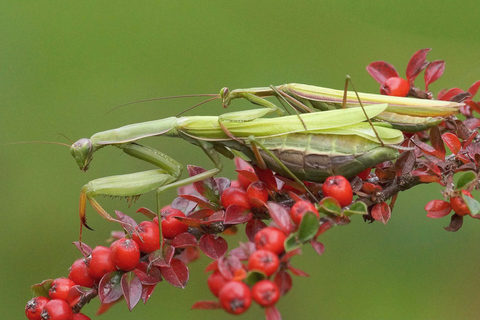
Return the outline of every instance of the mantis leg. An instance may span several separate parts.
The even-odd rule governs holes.
[[[159,167],[159,169],[129,174],[119,175],[101,178],[93,180],[86,184],[81,191],[79,209],[80,220],[85,227],[91,229],[86,223],[86,201],[90,202],[93,208],[105,219],[111,221],[120,222],[104,210],[94,197],[99,195],[125,197],[130,200],[134,199],[145,193],[156,189],[163,185],[167,185],[179,179],[182,171],[182,167],[178,162],[166,155],[152,148],[134,143],[126,143],[124,144],[115,145],[126,153],[135,158],[149,162]]]

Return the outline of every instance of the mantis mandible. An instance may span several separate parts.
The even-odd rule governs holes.
[[[89,182],[81,189],[79,214],[82,223],[86,228],[86,202],[90,202],[93,208],[104,218],[111,221],[117,221],[101,207],[95,198],[99,195],[120,196],[131,199],[150,191],[157,190],[157,207],[160,208],[160,195],[164,190],[190,184],[216,175],[223,169],[219,153],[232,158],[231,148],[243,153],[255,163],[262,163],[278,173],[294,179],[298,182],[304,180],[321,182],[331,175],[342,175],[348,178],[372,166],[398,157],[398,149],[391,147],[403,141],[403,135],[401,131],[392,128],[389,124],[364,122],[366,113],[369,118],[376,117],[387,109],[387,104],[377,104],[361,108],[333,110],[272,118],[260,118],[271,111],[266,109],[257,109],[227,113],[221,116],[209,116],[173,117],[130,125],[94,134],[90,139],[80,139],[71,146],[71,152],[82,172],[88,170],[94,153],[103,147],[114,146],[119,148],[128,155],[155,165],[158,169],[143,172],[100,178]],[[180,180],[182,165],[162,152],[136,142],[144,137],[163,136],[178,137],[200,147],[213,162],[214,168],[195,176]]]
[[[388,122],[396,129],[407,132],[416,132],[425,130],[440,123],[444,118],[458,113],[462,103],[446,101],[410,98],[397,97],[365,93],[358,93],[359,100],[355,92],[339,90],[302,84],[291,83],[277,86],[230,90],[224,87],[220,92],[219,96],[225,109],[233,100],[243,98],[257,105],[267,108],[280,114],[284,113],[279,107],[264,98],[274,96],[281,102],[285,101],[299,112],[303,113],[339,109],[343,107],[344,96],[347,108],[359,107],[360,103],[371,104],[388,103],[387,109],[372,120],[377,121]]]

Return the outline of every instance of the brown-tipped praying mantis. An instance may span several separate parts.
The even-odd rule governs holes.
[[[446,101],[410,98],[388,96],[375,94],[361,93],[346,91],[301,84],[292,83],[278,86],[230,90],[226,87],[221,90],[219,96],[222,100],[222,104],[225,108],[235,99],[243,98],[253,103],[276,111],[280,114],[284,112],[277,106],[263,98],[271,96],[275,96],[280,102],[284,101],[301,113],[321,111],[343,108],[344,102],[347,108],[360,107],[360,102],[364,104],[371,104],[388,103],[387,109],[372,120],[376,121],[387,122],[391,124],[393,128],[406,132],[416,132],[425,130],[440,123],[444,117],[457,114],[461,103]]]
[[[299,181],[324,181],[329,175],[342,175],[348,178],[362,171],[385,161],[396,159],[399,151],[393,146],[403,141],[403,135],[401,131],[394,129],[387,123],[372,123],[364,122],[366,114],[370,118],[376,117],[387,109],[387,104],[378,104],[359,108],[334,110],[271,118],[261,118],[272,109],[258,109],[228,113],[218,116],[173,117],[130,125],[94,134],[90,139],[80,139],[71,146],[71,152],[81,170],[86,172],[95,152],[106,146],[115,146],[131,156],[155,165],[158,169],[143,172],[100,178],[89,182],[82,189],[80,199],[80,217],[82,224],[86,226],[85,212],[87,199],[100,215],[109,221],[117,221],[108,214],[94,198],[99,195],[135,197],[150,191],[157,190],[157,205],[160,209],[160,193],[167,189],[182,186],[214,176],[222,170],[222,166],[219,153],[233,158],[232,149],[240,151],[255,163],[263,163],[275,172]],[[201,148],[212,161],[215,167],[198,175],[180,180],[182,167],[178,162],[159,151],[136,142],[143,138],[162,135],[181,138]]]

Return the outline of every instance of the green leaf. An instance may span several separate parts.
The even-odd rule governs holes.
[[[49,298],[48,292],[51,287],[51,285],[53,281],[53,279],[48,279],[38,284],[35,284],[31,286],[31,289],[35,296],[43,296]]]
[[[464,194],[462,194],[462,197],[466,203],[470,211],[471,215],[476,215],[480,213],[480,203],[474,199],[469,197]]]
[[[341,214],[341,207],[338,201],[335,199],[331,197],[325,197],[320,201],[319,206],[320,204],[319,211],[328,215],[333,215],[340,216]]]
[[[284,243],[285,251],[288,252],[298,248],[302,245],[301,244],[297,239],[297,234],[295,233],[293,233],[288,236]]]
[[[456,184],[456,189],[465,189],[470,185],[476,181],[476,174],[472,171],[467,171],[459,174],[459,176],[458,180]]]
[[[318,230],[319,226],[319,221],[318,216],[311,212],[306,212],[302,218],[298,231],[298,241],[302,243],[304,243],[308,241],[313,238]]]
[[[265,273],[257,271],[249,271],[246,278],[244,280],[247,285],[252,286],[259,281],[263,280],[267,278]]]
[[[357,201],[351,205],[349,209],[345,210],[344,210],[343,214],[347,216],[350,216],[355,214],[364,215],[368,214],[368,210],[366,204],[360,201]]]

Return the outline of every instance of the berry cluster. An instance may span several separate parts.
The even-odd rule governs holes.
[[[248,310],[253,301],[264,308],[266,319],[273,320],[282,318],[275,304],[292,289],[292,275],[304,277],[309,275],[293,265],[292,258],[301,253],[303,245],[311,245],[317,254],[322,255],[325,248],[318,238],[331,227],[349,224],[351,215],[360,215],[368,222],[388,223],[398,193],[424,183],[437,183],[445,187],[443,195],[446,200],[431,200],[425,207],[429,218],[441,218],[453,212],[447,231],[458,231],[465,216],[480,219],[480,203],[473,198],[470,192],[479,187],[478,176],[480,169],[480,140],[477,136],[480,120],[472,116],[474,112],[480,112],[480,103],[472,100],[480,85],[478,81],[466,91],[456,88],[440,92],[439,98],[446,100],[465,101],[465,106],[460,110],[467,120],[461,121],[452,117],[426,132],[408,134],[399,151],[401,155],[395,162],[389,161],[368,169],[350,179],[340,176],[329,177],[324,183],[307,182],[303,185],[265,169],[252,166],[240,158],[235,159],[237,180],[231,181],[225,178],[209,178],[178,189],[179,196],[168,206],[161,209],[159,215],[144,207],[136,211],[148,218],[139,223],[129,216],[115,211],[123,231],[112,232],[111,246],[97,246],[92,249],[84,243],[74,243],[84,256],[72,264],[68,277],[45,281],[31,287],[36,297],[28,302],[25,311],[27,319],[90,319],[79,311],[96,296],[102,302],[97,314],[101,314],[123,298],[131,311],[141,299],[145,304],[159,283],[164,280],[175,287],[184,288],[189,280],[188,264],[199,258],[201,253],[213,260],[206,269],[210,274],[207,280],[208,287],[216,299],[199,301],[193,304],[192,309],[222,309],[232,314],[241,314]],[[381,85],[384,94],[432,98],[427,86],[440,77],[444,68],[444,61],[425,61],[429,49],[423,49],[414,54],[407,68],[407,80],[400,79],[394,67],[383,61],[374,62],[366,68]],[[238,225],[245,225],[246,241],[230,251],[224,236],[238,232]],[[413,86],[413,79],[425,69],[425,92]],[[203,167],[187,166],[191,177],[204,173]],[[447,156],[445,144],[452,153]]]

